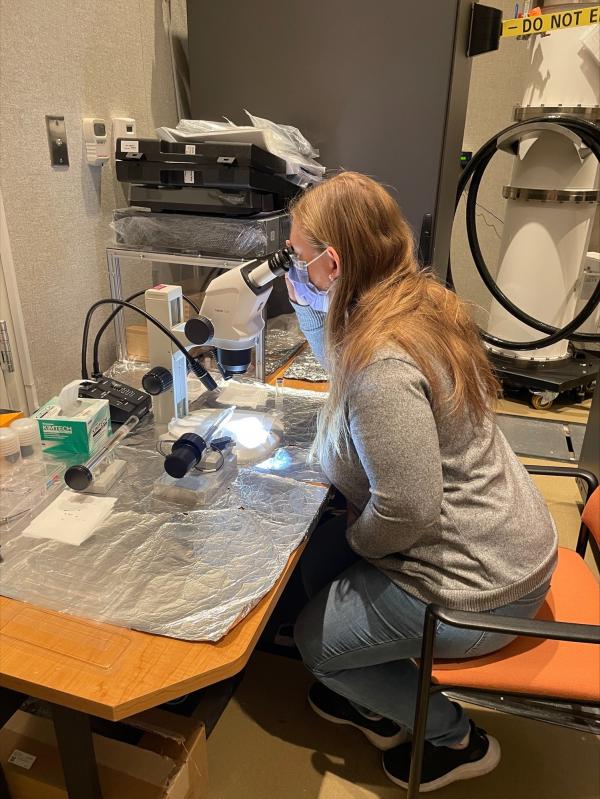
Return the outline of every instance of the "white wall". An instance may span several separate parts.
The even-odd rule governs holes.
[[[136,118],[139,136],[152,135],[154,127],[177,122],[169,48],[163,16],[168,0],[51,0],[0,0],[0,182],[30,350],[40,401],[44,401],[66,382],[79,377],[82,324],[86,310],[95,300],[108,295],[105,249],[111,238],[110,224],[113,208],[127,205],[120,185],[116,181],[112,162],[101,168],[87,166],[84,159],[81,123],[82,117],[130,116]],[[70,164],[68,168],[51,168],[45,123],[45,114],[65,115]],[[175,31],[185,37],[185,0],[172,0]]]

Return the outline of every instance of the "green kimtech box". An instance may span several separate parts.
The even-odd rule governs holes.
[[[38,423],[44,451],[57,456],[78,454],[88,457],[99,447],[105,444],[111,434],[110,409],[108,400],[100,399],[78,399],[77,407],[67,415],[63,415],[58,401],[58,397],[54,397],[33,414]]]

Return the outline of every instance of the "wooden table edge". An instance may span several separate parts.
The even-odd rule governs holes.
[[[44,700],[113,721],[118,721],[166,702],[233,676],[245,667],[270,616],[270,612],[278,601],[306,545],[306,538],[291,554],[285,567],[274,586],[246,616],[242,619],[218,643],[227,646],[227,637],[234,636],[239,625],[257,624],[245,648],[241,646],[220,664],[195,676],[174,683],[165,688],[113,705],[104,703],[26,679],[22,676],[5,672],[2,663],[2,651],[6,642],[0,631],[0,686]],[[71,616],[67,614],[60,614],[95,628],[102,626],[116,632],[127,632],[138,635],[154,635]],[[39,607],[1,596],[0,603],[16,603],[25,607]],[[191,647],[213,646],[212,642],[194,642],[178,641]]]

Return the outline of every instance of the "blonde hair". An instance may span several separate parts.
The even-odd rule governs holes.
[[[359,173],[343,172],[303,193],[291,206],[292,219],[306,239],[316,248],[333,247],[341,258],[341,273],[335,284],[326,321],[326,351],[331,380],[329,396],[319,416],[314,452],[321,456],[330,445],[339,454],[350,440],[345,402],[353,379],[372,359],[375,352],[386,345],[397,344],[412,358],[430,385],[434,412],[453,416],[468,413],[474,422],[480,422],[491,413],[499,387],[465,303],[418,266],[412,233],[397,204],[380,184]]]

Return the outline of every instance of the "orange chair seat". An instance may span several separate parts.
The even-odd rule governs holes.
[[[431,680],[440,685],[501,692],[545,696],[594,703],[600,703],[600,645],[585,644],[534,638],[520,637],[499,651],[483,657],[453,661],[435,661]],[[558,565],[552,579],[552,586],[544,604],[537,615],[537,619],[596,625],[600,625],[600,585],[581,557],[571,550],[559,547]]]

